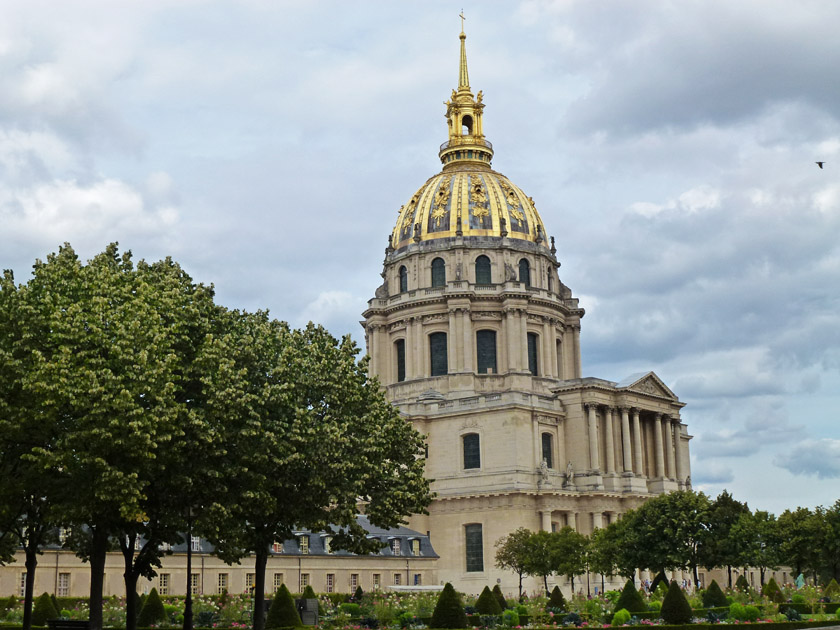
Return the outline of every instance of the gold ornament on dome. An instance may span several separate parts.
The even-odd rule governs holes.
[[[470,175],[469,177],[470,185],[470,201],[473,206],[472,215],[479,219],[484,228],[484,219],[489,216],[489,211],[486,192],[479,177]]]
[[[414,213],[415,208],[422,190],[422,188],[417,191],[417,192],[412,198],[405,210],[401,224],[401,231],[404,235],[409,233],[412,226]]]
[[[431,214],[432,219],[435,221],[435,226],[440,228],[441,222],[448,212],[447,207],[450,197],[451,176],[445,176],[442,180],[439,188],[435,196],[434,208]]]
[[[504,193],[506,202],[508,206],[510,216],[520,224],[524,222],[524,215],[521,210],[521,203],[515,192],[508,182],[502,179],[497,179]]]

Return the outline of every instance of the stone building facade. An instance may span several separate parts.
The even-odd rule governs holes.
[[[495,543],[517,528],[553,530],[568,525],[586,534],[611,522],[652,495],[690,486],[689,436],[679,414],[684,404],[652,371],[617,382],[581,376],[580,331],[584,310],[558,275],[557,251],[531,198],[505,176],[492,169],[493,148],[483,135],[483,92],[474,95],[469,84],[464,35],[462,31],[458,87],[446,103],[448,139],[439,149],[442,171],[428,179],[401,209],[386,250],[382,283],[363,315],[371,373],[379,378],[389,398],[428,441],[427,470],[436,497],[427,514],[413,517],[409,525],[430,535],[440,556],[438,576],[466,592],[477,592],[486,584],[500,583],[505,592],[516,591],[518,577],[495,568]]]

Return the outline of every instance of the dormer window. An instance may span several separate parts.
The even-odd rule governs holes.
[[[393,555],[397,556],[401,555],[401,541],[398,537],[391,540],[391,548]]]
[[[300,553],[304,555],[309,554],[309,539],[308,535],[299,535],[298,538],[298,542]]]

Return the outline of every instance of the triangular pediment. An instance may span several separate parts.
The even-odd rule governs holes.
[[[677,401],[678,398],[653,371],[642,374],[634,374],[624,380],[618,384],[618,388],[655,396],[667,398]]]

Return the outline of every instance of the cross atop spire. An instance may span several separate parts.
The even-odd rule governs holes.
[[[466,36],[464,30],[464,23],[465,17],[462,10],[459,15],[462,27],[460,35],[461,47],[460,53],[459,76],[458,91],[465,90],[470,91],[466,54],[465,42]]]

